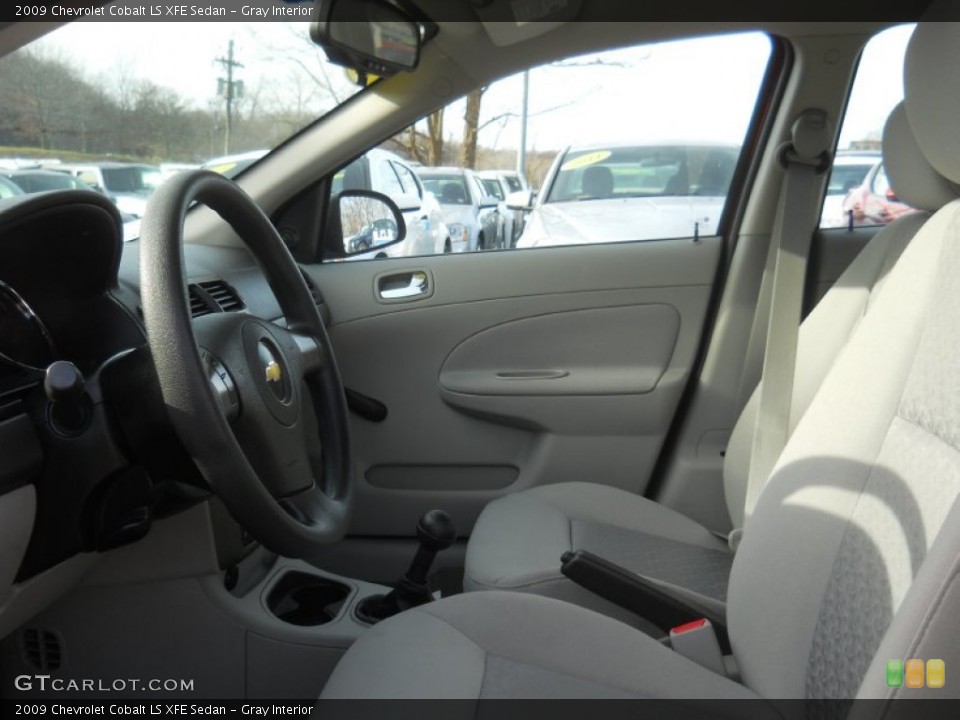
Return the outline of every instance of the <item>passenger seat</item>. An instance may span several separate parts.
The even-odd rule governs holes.
[[[869,311],[837,356],[782,453],[748,523],[732,568],[726,620],[731,653],[711,668],[692,642],[666,645],[601,614],[531,593],[495,592],[466,593],[411,609],[370,628],[344,655],[326,685],[320,701],[347,698],[573,699],[584,698],[779,700],[784,699],[878,699],[886,702],[858,706],[813,704],[790,709],[780,704],[674,706],[686,714],[756,716],[916,717],[916,707],[893,707],[889,700],[957,698],[960,687],[942,671],[960,666],[960,374],[956,371],[960,337],[960,202],[952,202],[924,223],[871,300]],[[927,158],[947,177],[960,184],[960,146],[953,121],[960,111],[960,23],[923,22],[910,40],[906,66],[907,109],[911,126]],[[926,16],[937,19],[957,5],[936,2]],[[477,715],[485,709],[470,701],[462,712]]]
[[[479,516],[467,548],[464,585],[466,590],[511,590],[559,598],[622,620],[653,634],[662,634],[658,628],[577,585],[560,573],[561,554],[573,550],[586,550],[641,575],[662,582],[669,593],[723,613],[733,555],[726,542],[690,518],[636,494],[600,484],[576,482],[540,486],[501,498],[489,504]],[[902,103],[892,112],[886,124],[883,141],[884,160],[889,179],[900,200],[923,211],[904,216],[878,232],[804,322],[800,330],[790,432],[796,427],[827,373],[864,316],[891,268],[929,215],[960,196],[960,190],[934,170],[917,147]],[[725,496],[733,527],[741,527],[759,392],[755,390],[738,420],[727,449],[724,471]]]

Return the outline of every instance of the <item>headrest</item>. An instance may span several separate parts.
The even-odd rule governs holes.
[[[960,22],[945,22],[941,20],[960,20],[960,5],[954,0],[937,1],[931,6],[914,32],[907,50],[904,75],[907,116],[917,144],[930,163],[941,175],[955,183],[960,183],[960,135],[957,131],[957,121],[960,116]]]
[[[607,166],[592,166],[587,168],[584,172],[581,183],[583,192],[598,198],[606,198],[611,196],[614,188],[614,180],[612,172]]]
[[[904,103],[900,103],[891,113],[884,128],[883,139],[883,151],[884,165],[889,182],[899,200],[917,209],[935,211],[956,199],[960,194],[960,189],[940,175],[930,164],[917,144],[909,123]]]

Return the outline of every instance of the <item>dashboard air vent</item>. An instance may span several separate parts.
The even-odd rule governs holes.
[[[60,668],[62,661],[61,645],[57,635],[49,631],[32,628],[23,631],[21,638],[21,648],[24,661],[33,669],[40,672],[52,672]]]
[[[203,282],[198,283],[199,287],[205,291],[209,295],[222,312],[228,312],[242,310],[245,306],[242,300],[234,288],[223,280],[215,280],[211,281]]]
[[[188,291],[192,318],[197,318],[211,313],[230,312],[244,309],[245,305],[236,290],[223,280],[212,280],[188,284]]]
[[[209,314],[214,311],[211,307],[205,295],[200,292],[197,285],[193,284],[188,284],[188,294],[190,306],[191,316],[195,318]]]

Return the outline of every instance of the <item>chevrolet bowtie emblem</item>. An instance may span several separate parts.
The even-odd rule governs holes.
[[[279,364],[275,361],[271,361],[265,368],[265,378],[268,383],[280,382],[282,379],[282,370]]]

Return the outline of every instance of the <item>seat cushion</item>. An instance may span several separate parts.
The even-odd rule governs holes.
[[[490,699],[545,698],[555,699],[710,698],[757,699],[751,691],[690,661],[642,633],[602,615],[560,601],[514,592],[486,592],[461,595],[412,609],[375,626],[348,650],[326,685],[321,700],[361,698],[370,699]]]
[[[515,590],[562,599],[623,620],[652,633],[658,633],[629,614],[574,584],[560,573],[561,555],[570,550],[587,550],[635,572],[663,582],[679,595],[691,595],[717,608],[722,608],[732,557],[725,543],[696,522],[659,504],[616,488],[586,483],[566,483],[539,487],[498,499],[486,507],[476,523],[467,550],[465,569],[465,590]]]

